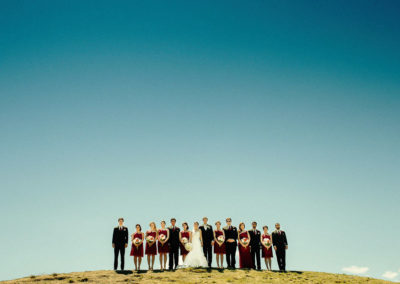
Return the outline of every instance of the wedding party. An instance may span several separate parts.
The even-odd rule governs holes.
[[[208,222],[208,217],[203,217],[201,226],[196,220],[192,225],[192,230],[187,222],[183,222],[180,229],[175,218],[170,218],[170,226],[166,226],[166,221],[162,220],[158,229],[155,222],[151,222],[147,230],[143,230],[140,224],[135,224],[135,232],[129,235],[129,230],[124,224],[124,218],[120,217],[118,221],[118,226],[114,228],[112,238],[112,246],[114,250],[114,270],[118,270],[118,263],[120,258],[120,269],[125,270],[125,250],[131,245],[129,256],[133,257],[134,271],[141,271],[142,259],[146,255],[149,272],[154,270],[155,256],[159,255],[160,272],[168,269],[170,271],[182,268],[212,268],[213,254],[216,258],[217,269],[236,269],[236,255],[238,250],[239,269],[252,269],[261,270],[261,258],[264,259],[266,271],[272,271],[272,259],[275,255],[280,273],[286,271],[286,251],[289,247],[285,231],[281,230],[280,223],[275,223],[275,229],[271,234],[267,225],[262,226],[262,231],[257,229],[257,222],[253,221],[250,229],[246,229],[246,225],[243,221],[235,228],[230,217],[225,219],[226,224],[223,228],[220,220],[215,222],[215,230]],[[224,264],[224,257],[226,261],[226,268]],[[178,261],[180,256],[182,261]]]

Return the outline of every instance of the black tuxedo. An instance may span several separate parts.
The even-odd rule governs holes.
[[[255,230],[255,232],[252,228],[252,230],[248,230],[248,232],[250,236],[250,246],[252,259],[253,265],[253,269],[256,269],[256,260],[257,262],[257,270],[260,270],[261,268],[260,255],[261,245],[260,240],[261,234],[259,230]]]
[[[211,267],[212,259],[212,242],[214,239],[213,229],[212,226],[207,224],[205,228],[204,224],[199,227],[202,233],[203,246],[203,250],[204,254],[208,261],[208,266]]]
[[[124,261],[125,247],[128,243],[128,230],[126,227],[122,226],[120,230],[118,225],[116,228],[115,226],[113,233],[112,242],[114,245],[114,270],[117,270],[118,264],[118,255],[120,252],[121,258],[121,270],[124,270]]]
[[[278,263],[279,269],[279,270],[284,271],[285,271],[286,261],[286,247],[288,244],[285,232],[281,230],[280,229],[280,234],[279,232],[275,230],[272,234],[272,242],[273,246],[276,246],[276,255]]]
[[[236,227],[232,226],[229,227],[227,226],[223,228],[225,235],[226,256],[227,264],[228,268],[235,268],[236,260],[236,258],[235,260],[237,244],[238,234]],[[234,239],[235,241],[231,243],[226,241],[229,239]]]
[[[179,246],[180,242],[179,237],[180,230],[178,227],[174,227],[174,229],[172,226],[168,227],[169,233],[169,242],[168,240],[169,246],[169,270],[174,269],[178,266],[179,254]]]

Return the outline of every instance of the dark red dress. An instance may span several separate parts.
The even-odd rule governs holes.
[[[134,256],[143,257],[143,243],[141,243],[137,248],[132,242],[132,247],[131,249],[130,256]],[[135,239],[136,238],[143,240],[143,236],[142,233],[135,233],[133,238]]]
[[[168,242],[167,242],[163,244],[158,240],[157,242],[158,252],[161,253],[168,253],[169,251],[169,249]],[[168,235],[168,233],[167,229],[163,230],[163,229],[158,229],[159,239],[161,235],[165,235],[166,239]]]
[[[239,250],[239,260],[240,268],[253,268],[252,261],[250,250],[250,246],[249,244],[246,248],[244,247],[238,242]],[[245,238],[248,238],[248,234],[247,231],[244,231],[239,234],[240,241],[241,240]]]
[[[152,236],[154,239],[154,241],[151,246],[150,246],[148,241],[146,240],[146,247],[145,254],[148,255],[155,255],[157,254],[156,237],[156,232],[151,231],[146,233],[146,239],[147,237],[148,236]]]
[[[215,241],[214,244],[214,253],[217,254],[226,254],[226,250],[225,243],[224,241],[220,247],[219,242]],[[219,231],[217,230],[214,231],[215,235],[215,237],[217,240],[219,236],[223,236],[223,231],[221,230]]]
[[[190,252],[187,251],[181,241],[180,244],[181,255],[186,255]],[[184,239],[182,238],[187,238],[189,242],[190,239],[190,236],[188,231],[181,231],[181,238]]]
[[[272,243],[271,236],[269,235],[262,234],[262,239],[264,242],[264,239],[269,239],[271,242],[271,247],[268,248],[268,249],[262,245],[262,256],[263,258],[267,257],[272,258],[273,256],[272,247]]]

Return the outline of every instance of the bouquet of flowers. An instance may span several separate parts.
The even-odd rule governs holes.
[[[166,238],[165,234],[160,234],[159,236],[159,240],[163,242],[167,239]]]
[[[241,241],[244,245],[248,245],[249,243],[249,239],[247,238],[242,238]]]
[[[192,243],[187,242],[187,244],[186,242],[184,246],[187,251],[191,251],[193,247],[192,244]]]
[[[222,235],[218,237],[217,240],[220,245],[221,246],[225,240],[224,236]]]
[[[185,236],[183,239],[182,237],[182,242],[185,244],[189,243],[188,242],[188,240]]]
[[[135,238],[133,242],[135,245],[139,245],[141,241],[141,239],[137,238]]]
[[[264,238],[263,240],[263,244],[268,248],[271,247],[271,240],[268,238]]]
[[[146,241],[150,243],[153,243],[154,241],[154,237],[149,235],[149,236],[146,237]]]

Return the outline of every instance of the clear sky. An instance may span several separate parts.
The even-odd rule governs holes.
[[[399,224],[400,178],[400,40],[399,1],[83,1],[4,1],[0,2],[0,247],[0,280],[33,274],[104,269],[112,269],[113,255],[110,236],[119,216],[125,217],[127,227],[132,233],[136,222],[148,229],[149,222],[176,217],[178,223],[199,221],[207,215],[212,223],[232,216],[234,223],[256,221],[271,228],[278,220],[289,237],[288,269],[334,272],[362,272],[373,277],[399,279],[400,228]],[[127,256],[127,269],[133,269],[133,261]],[[278,268],[274,257],[273,268]]]

